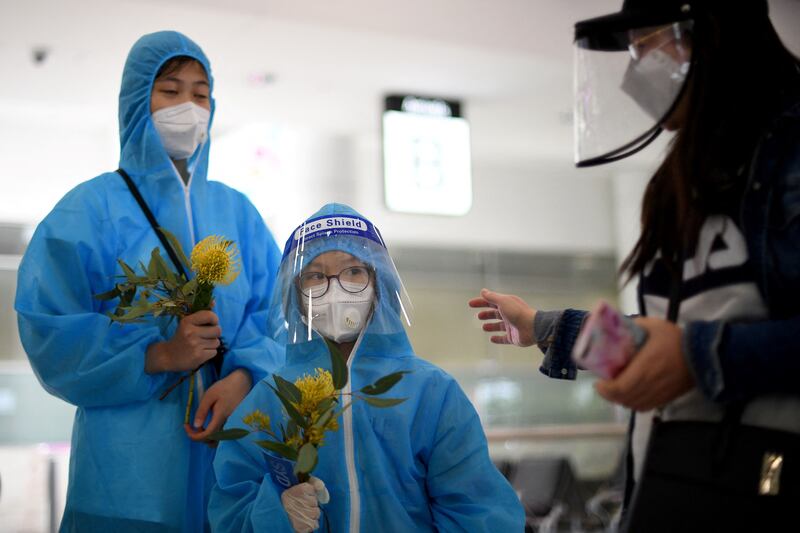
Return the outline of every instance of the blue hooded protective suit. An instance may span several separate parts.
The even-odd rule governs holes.
[[[173,373],[147,374],[144,370],[146,347],[171,337],[177,325],[163,318],[130,325],[111,324],[106,314],[117,302],[100,302],[92,296],[110,290],[121,272],[117,257],[132,265],[148,261],[152,249],[161,243],[118,173],[106,173],[81,184],[67,194],[38,226],[20,266],[16,301],[21,339],[38,378],[47,391],[77,406],[73,432],[68,494],[61,531],[202,531],[207,525],[205,514],[208,494],[213,481],[213,449],[187,439],[182,424],[188,391],[188,381],[161,401],[157,397],[180,376]],[[229,352],[225,355],[222,377],[239,367],[248,368],[256,382],[283,362],[283,352],[266,333],[267,309],[281,254],[256,209],[242,194],[220,183],[206,181],[209,142],[202,144],[188,161],[191,178],[187,186],[179,177],[150,118],[150,95],[157,70],[173,56],[189,56],[203,64],[213,89],[209,60],[195,43],[177,32],[161,32],[144,36],[132,47],[123,74],[119,103],[121,150],[120,166],[129,173],[160,225],[175,234],[188,254],[196,242],[213,233],[235,241],[241,250],[242,272],[233,284],[214,289],[215,308]],[[208,365],[201,370],[206,388],[217,378]]]
[[[371,320],[357,341],[348,362],[349,382],[343,393],[355,391],[392,372],[411,371],[384,396],[408,398],[404,403],[382,410],[359,400],[341,416],[339,431],[327,432],[313,475],[324,481],[330,493],[330,503],[320,506],[328,516],[332,532],[486,531],[522,532],[525,516],[517,495],[491,462],[481,424],[471,403],[451,376],[415,355],[400,320],[407,311],[401,297],[402,285],[377,229],[347,206],[329,204],[305,222],[287,243],[270,312],[272,326],[287,335],[286,365],[276,373],[291,381],[318,368],[331,369],[329,351],[316,330],[309,341],[305,322],[300,314],[294,279],[315,256],[330,250],[343,250],[371,266],[375,272],[377,298]],[[241,440],[221,442],[214,462],[217,482],[211,496],[208,514],[215,532],[263,531],[291,533],[292,529],[279,497],[281,492],[269,475],[265,451],[253,442],[268,437],[256,432]],[[287,418],[266,379],[256,386],[228,420],[227,428],[245,427],[242,418],[257,408],[271,417],[273,429]],[[357,232],[346,229],[360,220],[368,227]]]

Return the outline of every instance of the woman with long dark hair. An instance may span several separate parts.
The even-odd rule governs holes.
[[[766,0],[724,1],[627,0],[619,13],[576,23],[576,130],[578,167],[618,160],[642,149],[663,130],[675,131],[667,154],[647,185],[642,205],[641,235],[619,272],[627,280],[638,279],[640,315],[636,322],[648,332],[647,341],[620,374],[595,385],[605,399],[633,409],[627,492],[629,529],[639,531],[772,527],[787,518],[800,489],[796,464],[800,439],[800,337],[795,333],[800,325],[800,63],[782,44],[769,19]],[[551,377],[574,379],[577,368],[570,355],[587,313],[579,310],[537,311],[515,296],[485,291],[469,305],[487,309],[478,314],[495,343],[539,346],[546,355],[540,371]]]

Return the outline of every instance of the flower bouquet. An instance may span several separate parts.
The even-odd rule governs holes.
[[[211,309],[213,291],[216,285],[228,285],[237,278],[241,267],[237,249],[234,242],[215,235],[208,236],[194,247],[189,258],[185,254],[177,238],[167,230],[159,228],[174,250],[179,261],[195,275],[192,279],[187,279],[185,275],[170,268],[157,247],[152,250],[148,265],[139,264],[141,274],[137,274],[133,268],[120,259],[118,261],[124,273],[123,280],[115,284],[114,288],[94,297],[100,300],[120,299],[114,311],[107,314],[113,322],[124,323],[142,322],[146,316],[180,318],[199,311]],[[184,420],[187,424],[193,399],[195,369],[184,376],[164,392],[160,399],[164,398],[186,379],[190,379],[189,395]],[[220,361],[225,349],[222,343],[215,358]]]
[[[210,435],[209,440],[236,440],[255,432],[264,433],[269,439],[254,441],[261,448],[293,462],[293,473],[299,483],[307,481],[317,464],[319,447],[323,445],[325,432],[339,430],[338,417],[351,406],[354,401],[362,400],[375,407],[386,408],[403,403],[407,398],[377,398],[399,382],[407,371],[401,371],[389,374],[355,392],[345,393],[341,392],[348,382],[348,372],[344,358],[335,345],[326,339],[331,357],[332,371],[317,368],[314,375],[305,375],[292,382],[284,379],[278,375],[273,375],[274,384],[265,383],[274,391],[289,419],[285,422],[276,423],[258,409],[245,416],[242,421],[251,429],[232,428]],[[273,461],[269,461],[275,483],[287,488],[293,483],[287,482],[285,475],[279,480]],[[346,402],[345,396],[351,397]]]

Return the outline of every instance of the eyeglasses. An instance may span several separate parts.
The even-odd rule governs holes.
[[[315,298],[320,297],[327,293],[330,285],[330,280],[335,278],[342,289],[349,293],[356,294],[365,290],[369,284],[371,276],[371,269],[365,266],[351,266],[344,269],[335,275],[327,275],[321,272],[305,272],[298,277],[297,284],[299,289],[304,296]]]
[[[638,60],[649,51],[655,49],[660,48],[680,38],[680,30],[676,28],[674,24],[670,24],[653,29],[652,28],[637,30],[631,30],[629,33],[629,42],[628,49],[631,56],[634,60]]]

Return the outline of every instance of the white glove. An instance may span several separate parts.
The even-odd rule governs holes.
[[[325,504],[329,502],[330,497],[323,481],[311,476],[308,482],[298,484],[284,491],[280,497],[294,530],[298,533],[309,533],[319,528],[319,520],[320,514],[319,503]]]

